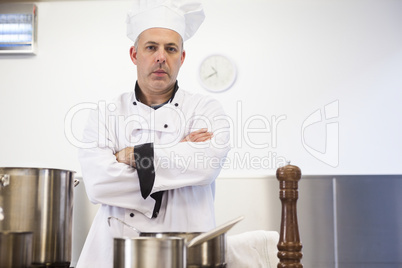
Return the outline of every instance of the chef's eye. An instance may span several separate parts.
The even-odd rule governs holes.
[[[173,53],[177,52],[177,49],[174,47],[168,47],[167,50],[169,53]]]
[[[146,50],[154,50],[157,48],[155,46],[151,45],[149,46],[148,47],[147,45]]]

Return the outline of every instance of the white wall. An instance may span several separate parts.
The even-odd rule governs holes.
[[[207,18],[195,37],[186,43],[187,57],[179,78],[181,87],[196,92],[208,93],[197,83],[197,68],[202,58],[213,53],[225,53],[237,63],[238,79],[232,90],[213,95],[221,101],[234,121],[233,149],[230,156],[231,164],[224,168],[223,175],[227,177],[273,174],[277,167],[288,160],[301,167],[304,174],[386,174],[401,173],[401,130],[399,123],[402,78],[402,18],[400,14],[402,2],[389,0],[315,1],[216,1],[209,0],[204,2]],[[68,113],[78,105],[85,102],[96,103],[100,100],[107,100],[122,92],[132,90],[136,75],[135,68],[128,58],[129,41],[125,36],[125,15],[131,1],[46,1],[37,3],[39,14],[39,43],[37,56],[0,56],[0,118],[2,125],[0,135],[0,166],[38,166],[64,168],[80,171],[75,148],[65,136],[65,124],[73,126],[67,128],[68,133],[73,133],[79,139],[86,112]],[[335,114],[327,136],[324,119],[310,126],[305,120],[318,109],[323,109],[326,105]],[[244,134],[246,128],[259,128],[261,132],[248,134],[248,141]],[[247,157],[254,160],[254,165],[240,166]],[[268,144],[267,148],[259,149],[254,145]],[[267,129],[267,123],[271,124],[271,134]]]

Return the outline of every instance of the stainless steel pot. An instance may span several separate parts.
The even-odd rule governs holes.
[[[114,268],[186,268],[186,246],[183,238],[173,237],[166,238],[146,237],[137,237],[135,238],[115,238],[114,241],[114,253],[113,251]]]
[[[202,233],[200,232],[156,232],[158,233],[150,232],[142,232],[134,227],[119,219],[114,217],[108,217],[108,223],[110,227],[110,220],[112,219],[116,220],[137,232],[142,238],[157,238],[161,239],[180,238],[184,240],[187,251],[186,254],[187,268],[222,268],[226,267],[226,232],[245,217],[241,216],[235,219],[217,227],[207,232]],[[134,259],[149,258],[156,255],[146,255],[142,256],[139,252],[134,252],[135,256]],[[132,250],[128,247],[128,251]],[[114,256],[119,258],[122,256],[118,256]]]
[[[16,230],[33,232],[33,246],[32,263],[36,265],[44,264],[49,265],[55,264],[68,267],[71,260],[72,225],[74,172],[66,170],[39,168],[0,168],[0,205],[3,209],[4,218],[0,223],[0,230]]]
[[[14,268],[16,267],[21,268],[26,268],[31,267],[32,254],[33,232],[0,232],[0,268]]]
[[[222,233],[217,236],[210,239],[197,245],[192,246],[187,248],[187,268],[194,268],[209,267],[211,268],[226,267],[226,233]],[[175,232],[147,233],[141,232],[140,235],[142,237],[154,237],[165,238],[178,237],[183,238],[187,246],[190,241],[204,233],[193,232],[187,233]]]

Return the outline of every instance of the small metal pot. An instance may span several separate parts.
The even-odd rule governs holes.
[[[33,232],[12,232],[4,231],[0,233],[0,268],[14,268],[16,267],[21,268],[26,268],[31,267],[32,258]]]
[[[221,268],[226,267],[226,233],[223,233],[202,243],[198,245],[187,247],[187,268],[202,268],[200,267]],[[179,237],[184,239],[186,245],[193,239],[204,233],[196,232],[187,232],[189,233],[181,232],[173,232],[151,233],[141,232],[140,235],[142,237],[159,237],[164,238]]]
[[[187,263],[187,268],[222,268],[226,267],[226,232],[245,217],[242,216],[235,219],[204,233],[198,232],[160,232],[156,233],[152,232],[142,232],[134,227],[119,219],[114,217],[108,217],[108,223],[110,226],[110,220],[112,219],[116,220],[137,232],[142,238],[156,238],[163,239],[180,238],[184,240],[186,253],[184,253]],[[152,258],[156,255],[143,255],[136,253],[135,259],[146,258]],[[126,266],[118,266],[114,268],[126,268]],[[131,251],[130,247],[127,251]],[[120,258],[120,255],[116,257]]]
[[[114,264],[113,268],[186,268],[186,245],[183,238],[173,237],[160,238],[152,237],[138,237],[134,238],[114,238],[114,255],[113,260]]]

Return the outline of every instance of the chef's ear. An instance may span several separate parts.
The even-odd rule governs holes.
[[[184,61],[186,54],[185,50],[182,51],[181,60],[181,66],[184,62]]]
[[[135,46],[132,46],[130,49],[130,57],[132,61],[136,66],[137,64],[137,52],[135,48]]]

